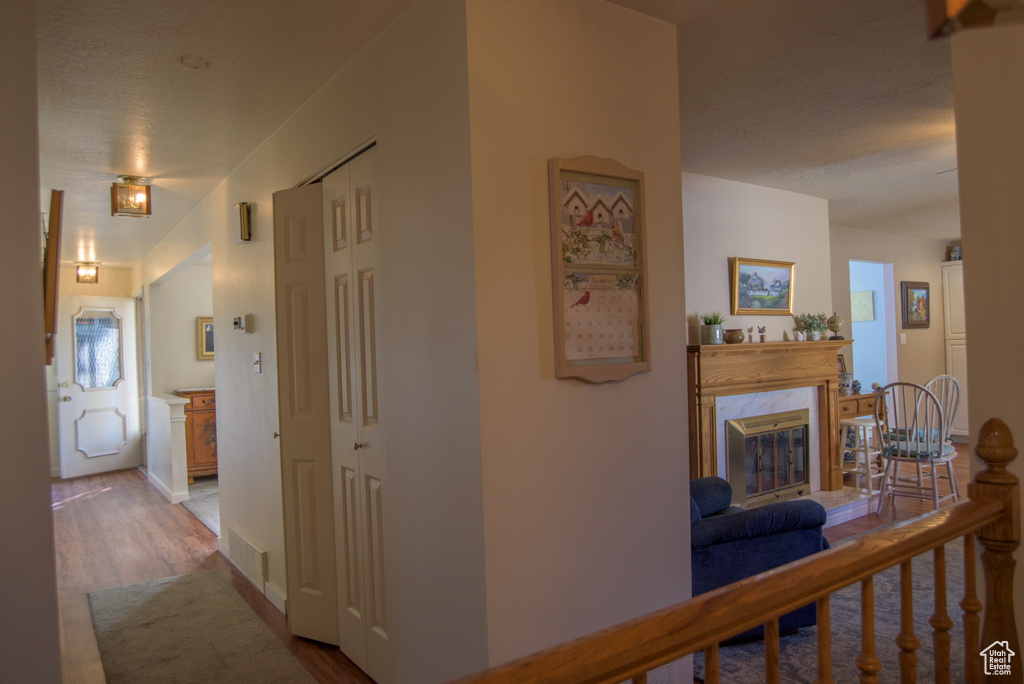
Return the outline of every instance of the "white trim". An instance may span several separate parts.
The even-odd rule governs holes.
[[[287,599],[270,581],[264,583],[265,587],[264,593],[266,597],[282,614],[287,615]]]
[[[156,476],[152,474],[143,466],[139,466],[139,470],[143,473],[155,488],[172,504],[177,504],[189,499],[190,497],[187,490],[183,493],[176,494],[164,483]]]

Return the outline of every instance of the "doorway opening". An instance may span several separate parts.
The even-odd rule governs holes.
[[[861,392],[870,393],[873,384],[885,385],[898,379],[896,335],[896,303],[893,264],[850,260],[849,264],[851,307],[851,327],[854,380],[861,382]]]

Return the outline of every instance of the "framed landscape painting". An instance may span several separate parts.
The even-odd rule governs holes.
[[[214,329],[212,317],[197,317],[197,360],[214,360]]]
[[[774,261],[733,257],[731,261],[731,314],[736,315],[793,315],[793,287],[795,272],[795,264],[791,262]]]
[[[929,283],[925,282],[901,281],[902,319],[903,328],[928,328],[930,324],[930,308]]]

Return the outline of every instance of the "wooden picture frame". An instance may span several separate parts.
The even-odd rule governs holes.
[[[928,328],[930,324],[930,284],[926,282],[908,281],[901,281],[901,294],[902,328]]]
[[[48,219],[48,225],[45,235],[43,265],[44,324],[46,365],[51,365],[55,355],[55,336],[57,332],[57,298],[59,283],[62,219],[64,191],[53,189],[51,193],[50,213]]]
[[[620,381],[651,368],[647,293],[644,174],[612,160],[593,157],[549,160],[549,188],[555,363],[556,378],[575,378],[594,383]]]
[[[789,262],[734,257],[730,258],[731,301],[731,315],[784,315],[793,316],[794,310],[795,262]]]
[[[837,370],[839,374],[847,373],[846,364],[844,355],[841,353],[837,355]]]
[[[214,360],[214,338],[213,317],[197,317],[197,360]]]

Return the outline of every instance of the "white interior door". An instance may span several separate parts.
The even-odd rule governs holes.
[[[325,231],[324,240],[332,447],[337,565],[339,572],[339,634],[342,651],[380,684],[391,682],[391,651],[386,599],[384,554],[385,542],[386,449],[379,388],[377,309],[379,221],[377,207],[378,196],[373,184],[374,152],[371,148],[323,179]]]
[[[335,561],[331,471],[331,440],[328,403],[322,212],[321,185],[315,184],[274,193],[274,238],[278,363],[279,420],[289,628],[293,634],[333,644],[338,644],[338,605]]]
[[[70,295],[60,297],[57,341],[58,419],[61,477],[69,478],[134,467],[141,464],[136,348],[135,302],[128,298],[102,297]]]

